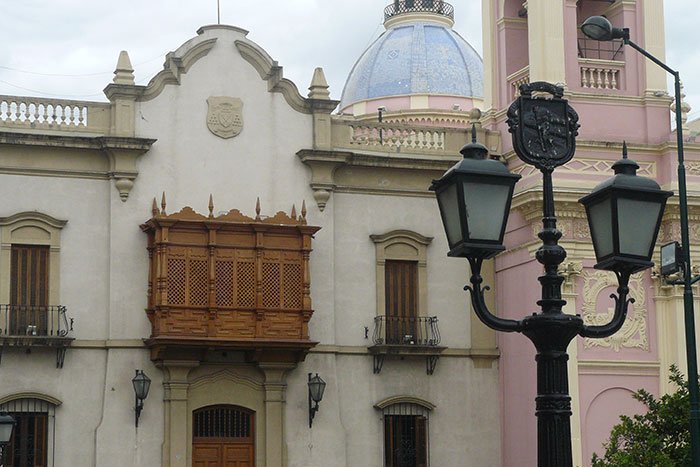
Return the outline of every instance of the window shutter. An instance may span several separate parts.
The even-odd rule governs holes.
[[[32,245],[12,245],[11,256],[11,287],[10,300],[12,305],[43,306],[48,306],[48,275],[49,247]]]
[[[426,430],[427,419],[424,417],[419,416],[415,417],[416,425],[416,449],[417,467],[427,467],[427,428]]]

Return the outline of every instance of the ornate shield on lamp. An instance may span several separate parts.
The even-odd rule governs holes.
[[[520,98],[514,101],[508,111],[508,120],[509,130],[513,135],[514,150],[521,160],[542,170],[551,172],[555,167],[565,164],[573,157],[575,150],[575,137],[578,133],[578,115],[563,97],[564,88],[545,82],[536,82],[520,85]],[[539,96],[533,96],[533,92],[538,92]],[[543,96],[550,93],[551,97]]]

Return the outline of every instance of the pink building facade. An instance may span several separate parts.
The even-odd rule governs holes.
[[[633,41],[664,59],[662,2],[603,2],[587,0],[537,1],[496,0],[484,1],[485,111],[482,121],[486,128],[501,134],[500,153],[512,171],[524,176],[518,184],[506,233],[506,251],[495,259],[496,309],[502,317],[519,319],[536,311],[541,289],[536,279],[543,271],[533,254],[540,243],[536,236],[541,227],[541,173],[521,162],[514,154],[505,122],[507,108],[518,93],[518,85],[535,80],[566,84],[566,97],[579,114],[581,123],[574,159],[554,172],[555,202],[562,242],[569,255],[560,270],[566,278],[564,289],[567,313],[580,314],[589,325],[607,323],[615,303],[609,297],[617,288],[614,274],[593,269],[594,257],[585,214],[577,200],[610,175],[612,163],[621,157],[623,140],[628,143],[631,158],[640,163],[639,175],[656,179],[663,188],[678,192],[676,179],[677,159],[676,136],[670,125],[672,96],[667,94],[665,72],[632,49],[619,43],[600,43],[585,38],[577,27],[590,15],[606,15],[616,27],[629,27]],[[603,444],[620,415],[637,413],[644,408],[630,396],[641,387],[657,395],[668,390],[668,368],[673,363],[685,368],[681,290],[663,283],[655,269],[634,275],[629,285],[635,302],[621,331],[607,339],[576,338],[570,346],[569,382],[572,399],[572,426],[574,465],[589,466],[593,452],[603,454]],[[499,334],[502,420],[502,465],[507,466],[536,465],[536,437],[534,407],[536,393],[535,348],[521,335]],[[687,142],[688,184],[691,196],[691,248],[694,254],[698,246],[697,202],[693,194],[699,186],[700,145],[694,139]],[[658,243],[680,240],[678,199],[670,198]]]

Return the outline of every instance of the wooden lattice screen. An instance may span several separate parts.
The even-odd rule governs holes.
[[[309,259],[312,235],[320,228],[306,225],[305,208],[298,217],[293,209],[291,216],[281,212],[270,218],[250,218],[235,210],[214,218],[211,205],[209,216],[200,215],[187,207],[169,216],[154,206],[153,217],[141,227],[148,235],[148,247],[150,263],[147,312],[152,325],[152,338],[163,337],[227,340],[308,340],[308,322],[312,314],[310,294]]]

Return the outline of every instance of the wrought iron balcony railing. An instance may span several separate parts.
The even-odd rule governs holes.
[[[61,305],[47,306],[9,305],[0,305],[0,338],[11,337],[65,338],[73,327],[73,319],[68,319],[66,315],[66,307]]]
[[[395,0],[394,2],[386,7],[384,11],[384,19],[385,21],[395,16],[406,13],[421,12],[434,13],[446,16],[454,20],[454,9],[452,5],[441,0]]]
[[[374,329],[373,340],[375,345],[393,345],[411,347],[427,347],[438,346],[440,342],[440,336],[437,317],[409,317],[387,316],[377,316],[374,320],[375,325]]]

